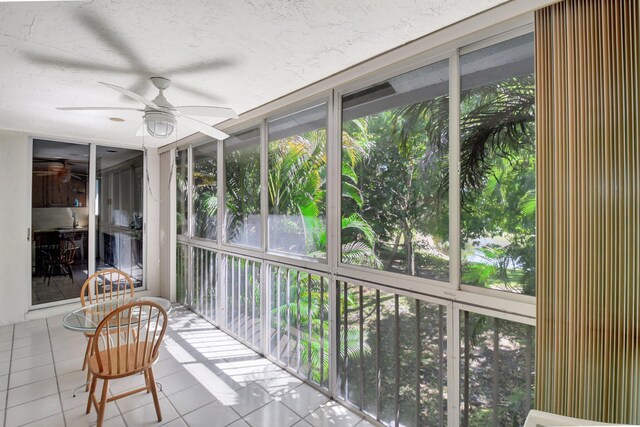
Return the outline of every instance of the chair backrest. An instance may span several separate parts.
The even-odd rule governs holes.
[[[568,417],[546,412],[535,410],[531,410],[528,415],[524,425],[524,427],[548,427],[571,426],[614,426],[614,424],[603,423]]]
[[[82,286],[80,294],[80,298],[82,306],[115,299],[122,300],[134,296],[134,286],[132,278],[128,274],[116,269],[106,269],[98,271],[89,277]]]
[[[75,258],[75,254],[77,250],[75,243],[72,240],[64,238],[66,239],[60,239],[59,245],[60,257],[59,259],[61,264],[72,264]]]
[[[137,301],[116,308],[103,319],[97,327],[93,343],[93,348],[99,372],[111,375],[118,375],[138,371],[150,366],[157,358],[167,325],[167,313],[159,304],[149,301]]]

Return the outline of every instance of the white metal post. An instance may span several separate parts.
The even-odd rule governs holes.
[[[267,134],[268,128],[266,119],[263,119],[260,125],[260,203],[261,243],[260,247],[263,253],[267,251],[268,245],[268,192],[268,136]]]
[[[220,248],[222,242],[226,237],[225,217],[226,213],[226,181],[224,155],[224,141],[217,141],[217,198],[218,202],[217,215],[216,240],[216,247]],[[215,306],[216,304],[215,320],[218,326],[226,326],[224,322],[226,318],[225,304],[226,300],[226,265],[222,262],[226,259],[218,249],[216,252],[216,291],[215,293],[216,297]]]
[[[458,427],[460,424],[460,310],[458,310],[454,303],[447,304],[447,402],[448,406],[447,411],[447,423],[448,427]]]
[[[271,323],[271,319],[269,307],[271,306],[271,295],[270,291],[271,285],[271,275],[267,263],[263,261],[260,266],[261,281],[260,288],[262,293],[260,301],[261,301],[261,322],[262,332],[260,349],[265,355],[269,354]]]
[[[96,243],[100,237],[96,234],[100,231],[96,229],[96,209],[95,202],[97,194],[96,193],[96,144],[89,144],[89,191],[87,197],[88,210],[89,214],[88,223],[88,275],[94,274],[96,266],[95,264],[96,254]]]
[[[449,282],[454,289],[459,289],[461,264],[460,223],[460,109],[460,88],[459,57],[457,49],[449,56],[449,261]]]
[[[187,229],[188,237],[191,238],[194,236],[193,213],[193,191],[192,193],[193,185],[193,153],[192,146],[187,147],[187,215]]]
[[[341,104],[340,96],[336,91],[332,91],[332,95],[329,99],[328,104],[327,139],[327,250],[327,260],[330,274],[327,282],[329,301],[329,347],[330,351],[329,368],[329,393],[334,397],[338,396],[337,374],[338,350],[336,345],[338,335],[336,314],[337,312],[336,275],[341,254],[341,220],[340,203],[341,193],[340,189],[341,183],[341,120]]]
[[[170,301],[176,301],[177,297],[177,292],[176,288],[177,284],[176,278],[177,270],[177,262],[176,258],[177,248],[177,223],[176,219],[177,203],[176,176],[177,178],[176,161],[176,157],[177,151],[174,147],[170,152],[170,165],[169,186],[168,190],[169,194],[169,204],[170,208],[169,223],[169,230],[170,234],[169,239],[169,246],[170,254],[169,258],[170,262],[170,275],[169,279],[170,287]]]

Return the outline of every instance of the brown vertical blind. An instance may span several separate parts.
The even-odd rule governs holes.
[[[639,0],[566,0],[536,12],[537,146],[538,165],[537,328],[537,365],[536,406],[542,410],[580,418],[617,423],[640,423],[640,221],[639,60]]]

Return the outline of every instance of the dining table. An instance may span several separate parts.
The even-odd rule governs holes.
[[[171,302],[161,297],[141,296],[130,297],[101,301],[83,306],[65,315],[62,320],[63,327],[69,330],[86,333],[92,333],[96,331],[97,327],[104,318],[110,313],[117,308],[128,303],[144,301],[157,303],[161,307],[168,313],[171,311]],[[145,322],[149,319],[132,317],[131,322]],[[75,397],[76,391],[87,386],[88,382],[74,388],[73,395]],[[128,319],[123,318],[121,324]]]

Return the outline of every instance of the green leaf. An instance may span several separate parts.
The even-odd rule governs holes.
[[[362,208],[363,204],[363,199],[360,190],[351,183],[344,181],[342,183],[342,196],[352,199],[358,206],[358,207]]]

